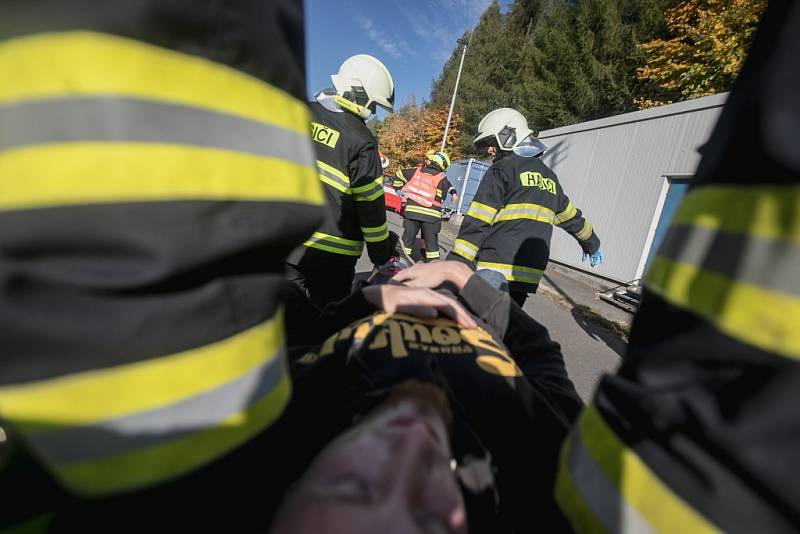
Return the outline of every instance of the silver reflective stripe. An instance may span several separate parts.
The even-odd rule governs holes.
[[[373,200],[382,194],[384,190],[382,183],[373,183],[370,188],[365,190],[361,188],[353,188],[352,193],[356,200],[364,199],[367,200]]]
[[[725,232],[699,226],[681,225],[672,225],[668,231],[657,255],[677,261],[689,264],[708,272],[720,274],[730,279],[751,284],[778,292],[800,296],[800,274],[795,266],[800,265],[800,247],[786,240],[772,240],[749,235]]]
[[[424,191],[410,185],[406,185],[404,188],[404,192],[406,191],[410,191],[426,198],[433,199],[436,197],[435,193]]]
[[[610,532],[643,534],[656,532],[637,510],[624,501],[615,487],[605,475],[578,438],[578,433],[574,432],[572,436],[567,462],[573,483],[594,517]]]
[[[365,239],[371,238],[375,238],[379,239],[381,238],[388,237],[388,228],[385,224],[384,226],[373,229],[369,229],[361,226],[362,233]]]
[[[581,230],[576,234],[578,238],[582,240],[586,240],[590,238],[593,232],[592,227],[587,219],[584,224]]]
[[[254,404],[276,387],[286,372],[284,349],[253,370],[219,387],[168,406],[115,419],[92,425],[30,435],[31,446],[51,462],[61,464],[80,463],[153,446],[199,432],[204,432],[217,427],[220,422]]]
[[[467,213],[469,215],[471,211],[482,215],[489,219],[494,219],[496,212],[490,211],[484,208],[477,206],[475,202],[471,203]]]
[[[342,178],[333,173],[329,172],[321,167],[318,166],[318,170],[319,174],[328,179],[336,183],[339,189],[348,194],[350,194],[350,186],[349,182],[342,180]]]
[[[296,132],[268,124],[205,109],[155,101],[112,97],[89,97],[81,98],[26,101],[0,107],[0,151],[30,145],[88,141],[158,143],[177,144],[229,150],[282,159],[313,167],[315,162],[306,137]]]
[[[457,240],[453,248],[453,251],[458,253],[466,258],[471,260],[474,259],[477,254],[477,252]]]

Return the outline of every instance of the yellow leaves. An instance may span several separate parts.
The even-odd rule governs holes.
[[[430,150],[436,150],[440,149],[448,112],[448,108],[431,108],[418,106],[413,100],[409,105],[386,119],[380,130],[378,138],[380,150],[389,158],[391,172],[416,165],[423,161],[425,153]],[[454,113],[450,123],[445,149],[453,161],[461,157],[460,148],[456,141],[462,120],[459,115]]]
[[[765,0],[687,0],[666,12],[665,20],[673,38],[655,40],[639,45],[646,58],[646,64],[636,70],[636,79],[643,83],[644,94],[633,102],[642,109],[668,103],[673,99],[689,99],[718,93],[729,89],[741,67],[754,30],[765,4]]]

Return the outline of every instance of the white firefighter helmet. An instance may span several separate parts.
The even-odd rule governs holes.
[[[499,150],[511,151],[525,140],[532,136],[533,131],[528,126],[526,118],[519,112],[510,108],[499,108],[488,113],[479,123],[477,133],[473,143],[478,146],[492,140],[496,140]]]
[[[374,113],[376,104],[391,112],[393,111],[394,97],[394,86],[392,77],[387,68],[377,59],[367,54],[358,54],[345,60],[340,67],[338,73],[331,76],[334,87],[339,95]]]
[[[379,151],[379,155],[382,169],[385,171],[389,166],[390,162],[387,156],[381,151]]]

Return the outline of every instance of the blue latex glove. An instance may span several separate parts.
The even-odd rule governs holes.
[[[599,264],[603,262],[603,256],[601,250],[598,249],[596,252],[590,255],[588,254],[583,254],[582,260],[584,263],[588,257],[591,267],[595,267]]]

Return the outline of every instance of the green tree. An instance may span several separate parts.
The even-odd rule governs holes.
[[[643,85],[642,92],[637,99],[637,104],[643,108],[719,93],[730,89],[741,67],[757,23],[765,5],[765,0],[687,0],[667,11],[666,20],[671,35],[667,38],[656,39],[639,45],[647,62],[636,71],[636,77]]]
[[[458,143],[465,154],[474,154],[471,139],[481,118],[494,108],[510,105],[511,96],[510,91],[513,81],[509,66],[509,61],[512,50],[503,15],[501,14],[499,4],[495,0],[484,12],[474,30],[464,64],[454,111],[462,117],[464,135],[459,137]],[[442,73],[434,83],[431,94],[431,104],[436,107],[449,107],[461,56],[461,48],[456,48],[444,67]],[[468,32],[461,37],[469,41],[470,37]]]

